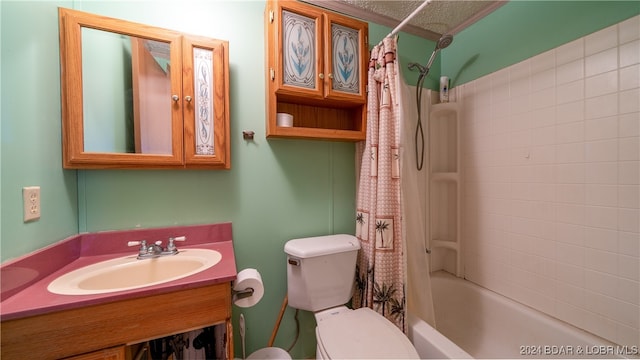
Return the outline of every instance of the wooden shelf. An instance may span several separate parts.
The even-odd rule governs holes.
[[[365,136],[362,126],[361,118],[365,116],[363,107],[342,108],[322,107],[312,105],[278,102],[277,107],[277,113],[288,113],[293,115],[294,121],[293,127],[284,127],[276,126],[270,129],[269,137],[294,137],[312,139],[339,140],[348,140],[357,141],[364,140]]]

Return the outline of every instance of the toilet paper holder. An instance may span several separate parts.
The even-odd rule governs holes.
[[[238,300],[250,297],[253,295],[255,290],[251,287],[241,290],[233,290],[232,288],[232,302],[234,302],[234,303]]]
[[[232,288],[232,300],[235,305],[241,307],[251,307],[258,303],[264,294],[264,288],[260,274],[256,269],[248,268],[249,269],[244,269],[238,273],[236,279],[233,283]]]

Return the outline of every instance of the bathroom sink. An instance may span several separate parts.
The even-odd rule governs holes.
[[[201,272],[215,265],[221,260],[222,256],[218,251],[205,249],[185,249],[175,255],[139,260],[134,255],[117,258],[96,263],[74,270],[62,275],[51,282],[48,287],[48,291],[58,294],[67,295],[84,295],[99,294],[133,289],[160,284],[179,279]]]

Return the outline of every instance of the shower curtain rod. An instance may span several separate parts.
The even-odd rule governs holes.
[[[397,34],[408,22],[424,8],[430,3],[433,1],[431,0],[423,0],[425,1],[421,4],[409,15],[399,24],[384,38],[391,37]]]

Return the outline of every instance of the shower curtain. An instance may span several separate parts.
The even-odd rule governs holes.
[[[411,96],[401,96],[409,90],[401,78],[397,57],[397,38],[386,38],[372,49],[368,73],[367,136],[365,141],[357,144],[358,176],[356,235],[363,249],[359,253],[356,272],[356,288],[353,299],[353,307],[370,307],[384,316],[406,333],[408,328],[406,319],[407,299],[412,312],[433,324],[433,309],[430,296],[429,271],[424,244],[424,217],[420,209],[422,205],[408,201],[413,208],[403,208],[403,204],[412,198],[417,199],[418,189],[417,170],[413,173],[402,164],[405,156],[402,146],[406,133],[403,123],[416,121],[402,120],[403,116],[412,116],[410,108],[415,109],[415,103],[403,105],[403,98],[409,100]],[[403,191],[402,187],[410,185],[414,193]],[[411,220],[410,224],[404,223],[407,218]]]
[[[402,127],[402,137],[401,187],[403,202],[404,233],[406,241],[407,273],[407,306],[408,312],[425,321],[435,328],[436,326],[431,289],[429,256],[426,250],[430,248],[428,242],[429,230],[429,194],[428,190],[429,182],[429,153],[425,152],[423,172],[417,169],[416,153],[414,150],[415,142],[416,124],[418,116],[417,109],[416,88],[407,85],[402,76],[400,76]],[[429,96],[430,92],[425,89],[420,103],[423,127],[428,130]],[[429,147],[428,132],[425,132],[425,150]]]

